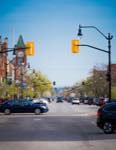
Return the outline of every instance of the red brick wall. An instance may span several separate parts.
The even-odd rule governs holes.
[[[112,79],[112,85],[116,85],[116,64],[112,64],[111,67]]]
[[[0,56],[0,79],[2,80],[6,78],[6,74],[7,68],[6,63],[7,65],[7,54],[6,53],[1,53]],[[5,52],[8,47],[8,43],[6,42],[1,43],[2,47],[1,45],[1,51],[3,52],[4,50]]]

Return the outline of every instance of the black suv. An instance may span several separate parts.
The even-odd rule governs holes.
[[[116,128],[116,102],[110,102],[112,103],[108,103],[99,108],[97,112],[97,126],[104,130],[104,133],[108,134],[113,133],[113,132]]]

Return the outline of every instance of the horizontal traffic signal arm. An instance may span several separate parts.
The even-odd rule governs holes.
[[[2,49],[2,51],[0,51],[0,53],[5,53],[15,51],[22,49],[27,49],[29,47],[22,47],[20,48],[8,48]],[[3,50],[4,50],[5,51],[3,51]]]
[[[110,52],[103,49],[99,48],[89,45],[85,44],[80,44],[82,45],[76,45],[79,46],[86,46],[91,48],[96,49],[103,52],[108,53]]]

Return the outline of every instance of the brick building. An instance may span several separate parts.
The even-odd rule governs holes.
[[[15,58],[13,60],[9,61],[8,58],[8,53],[4,52],[8,49],[8,38],[5,38],[3,42],[2,39],[1,35],[0,37],[0,53],[1,51],[0,56],[0,82],[2,82],[6,79],[13,78],[11,79],[19,80],[20,82],[21,76],[22,66],[24,70],[27,64],[27,58],[26,53],[24,47],[25,49],[25,46],[22,35],[20,35],[18,39],[18,41],[16,45],[15,46],[16,50],[17,49],[15,52]]]
[[[3,80],[7,79],[7,67],[8,55],[5,51],[7,50],[8,46],[8,38],[5,38],[3,42],[2,39],[2,38],[0,35],[0,82],[5,81]]]
[[[15,44],[15,48],[18,50],[15,51],[14,66],[14,72],[15,76],[14,74],[15,80],[21,81],[19,80],[21,80],[21,76],[23,69],[24,71],[27,64],[27,56],[26,55],[25,46],[22,35],[20,35],[18,39],[18,41],[16,45]]]
[[[116,64],[112,64],[111,67],[112,80],[112,86],[116,86]]]

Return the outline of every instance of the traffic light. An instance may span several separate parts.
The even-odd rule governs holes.
[[[83,80],[82,85],[85,85],[85,82]]]
[[[55,86],[56,85],[56,81],[53,81],[53,85]]]
[[[26,45],[26,55],[29,56],[34,56],[34,52],[35,48],[34,50],[35,46],[34,48],[34,42],[27,42]]]
[[[79,47],[80,41],[78,40],[72,40],[72,53],[79,53]]]
[[[106,75],[106,80],[109,81],[110,81],[110,74],[108,72]]]

